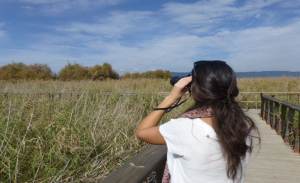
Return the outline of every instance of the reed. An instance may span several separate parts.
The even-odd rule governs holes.
[[[158,79],[126,79],[124,80],[89,81],[72,81],[68,82],[56,81],[0,81],[0,93],[25,93],[78,92],[83,93],[78,97],[63,94],[60,99],[57,94],[53,98],[46,95],[0,95],[0,162],[0,181],[5,182],[69,182],[73,181],[84,182],[93,182],[97,180],[101,180],[111,172],[141,151],[147,144],[140,141],[135,137],[134,132],[139,122],[161,102],[165,96],[158,93],[147,93],[140,95],[121,96],[117,95],[90,95],[86,93],[111,92],[169,92],[172,88],[168,80]],[[300,91],[300,83],[299,78],[284,78],[266,78],[238,79],[238,85],[241,91],[253,92],[274,91]],[[176,117],[194,103],[190,100],[163,117],[162,123]],[[242,100],[252,100],[254,96],[244,95]]]
[[[66,96],[60,99],[56,97],[53,100],[46,96],[39,96],[13,95],[9,97],[0,96],[1,105],[0,110],[0,121],[1,125],[0,132],[1,145],[0,152],[0,180],[4,182],[60,182],[81,181],[86,182],[100,180],[142,150],[147,144],[140,141],[135,137],[134,132],[139,122],[148,114],[163,100],[164,96],[157,94],[149,94],[134,96],[121,96],[117,95],[105,96],[92,96],[83,94],[79,98],[75,97]],[[163,117],[162,122],[167,121],[175,117],[192,103],[187,103],[182,106],[167,114]]]

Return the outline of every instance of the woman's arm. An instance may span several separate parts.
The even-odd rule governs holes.
[[[150,113],[138,126],[135,133],[137,138],[138,138],[143,141],[148,143],[160,145],[166,144],[166,143],[163,137],[160,133],[159,131],[159,127],[157,125],[166,111],[167,110],[155,110]],[[176,83],[173,88],[169,95],[168,95],[158,107],[159,108],[168,108],[187,92],[190,88],[191,87],[185,87],[192,81],[192,77],[185,77],[187,78],[183,78]]]

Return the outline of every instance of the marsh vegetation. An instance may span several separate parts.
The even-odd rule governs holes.
[[[165,96],[160,92],[169,92],[172,88],[168,80],[160,79],[125,79],[123,80],[86,81],[71,81],[67,82],[59,81],[0,81],[0,93],[9,93],[9,95],[0,95],[0,162],[0,181],[5,182],[66,182],[75,181],[92,182],[102,179],[142,150],[147,144],[141,142],[133,135],[137,124],[159,104]],[[239,79],[238,84],[241,92],[260,92],[264,91],[277,92],[295,92],[300,91],[300,78],[267,78]],[[162,123],[176,117],[194,103],[190,100],[163,117]],[[64,95],[60,98],[56,95],[52,98],[45,94],[41,95],[33,95],[25,93],[80,93],[79,97]],[[118,92],[140,92],[140,95],[127,95],[119,96]],[[117,92],[113,95],[90,95],[87,93],[99,93],[101,92]],[[250,95],[244,95],[242,100],[252,100]]]

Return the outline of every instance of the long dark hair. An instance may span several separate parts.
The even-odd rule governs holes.
[[[227,158],[227,175],[229,178],[236,179],[239,167],[242,173],[241,158],[245,157],[247,151],[252,151],[252,141],[249,147],[246,143],[246,138],[250,135],[252,130],[256,130],[259,138],[259,132],[254,122],[247,116],[244,113],[234,98],[239,94],[239,90],[237,87],[237,82],[235,74],[231,67],[225,63],[211,61],[200,65],[195,70],[192,70],[192,84],[191,88],[192,92],[192,96],[195,102],[195,105],[186,111],[190,111],[199,108],[212,106],[213,112],[213,127],[215,130],[221,146],[224,157]]]

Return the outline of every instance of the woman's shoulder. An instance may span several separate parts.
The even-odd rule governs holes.
[[[172,119],[169,121],[163,124],[176,125],[184,125],[182,124],[186,125],[191,124],[195,122],[199,122],[201,120],[198,118],[193,119],[187,118],[179,118],[175,119]]]
[[[190,131],[194,124],[199,123],[201,123],[201,120],[198,118],[193,119],[187,118],[179,118],[177,119],[172,119],[169,121],[161,125],[160,128],[168,129],[168,131],[178,132],[180,131],[181,133],[185,131],[191,132]]]

